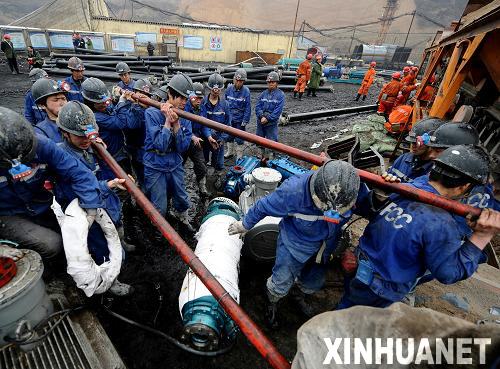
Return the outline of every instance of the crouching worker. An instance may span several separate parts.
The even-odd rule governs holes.
[[[482,251],[494,235],[500,231],[500,213],[489,209],[484,209],[475,223],[470,225],[474,232],[464,240],[458,224],[450,213],[445,210],[392,194],[389,199],[387,206],[383,207],[368,224],[361,239],[357,250],[359,262],[355,278],[346,280],[346,290],[337,309],[347,308],[354,305],[364,305],[376,307],[385,307],[402,300],[419,282],[428,269],[433,277],[443,284],[451,284],[468,278],[476,271],[479,263],[484,261],[485,255]],[[420,177],[412,182],[413,187],[452,199],[460,198],[475,185],[486,183],[488,176],[488,162],[483,151],[467,145],[448,147],[434,162],[434,166],[429,175]]]
[[[189,148],[192,133],[191,122],[180,118],[172,111],[172,107],[184,110],[189,95],[193,89],[192,80],[184,74],[177,74],[168,82],[168,101],[162,105],[161,110],[154,108],[148,108],[145,113],[146,136],[145,141],[144,167],[145,181],[144,185],[147,196],[162,215],[166,216],[169,198],[171,198],[174,210],[170,213],[192,231],[187,212],[190,205],[184,181],[184,171],[182,154]]]
[[[105,209],[121,236],[121,244],[126,251],[133,251],[135,247],[123,241],[123,227],[121,221],[121,213],[120,199],[114,191],[124,189],[123,184],[126,180],[110,177],[111,171],[104,162],[97,158],[91,147],[91,138],[97,138],[98,130],[94,114],[89,107],[77,101],[71,101],[61,109],[57,124],[62,133],[64,142],[59,146],[91,171],[96,176],[103,199]],[[89,229],[87,244],[91,255],[96,264],[100,265],[109,260],[110,253],[107,240],[100,225],[94,222]],[[67,178],[62,178],[56,182],[56,199],[64,210],[76,196]],[[115,280],[110,289],[111,293],[122,296],[132,293],[132,287]]]
[[[0,238],[9,239],[19,244],[21,248],[31,249],[39,253],[44,260],[53,259],[62,251],[63,247],[60,231],[56,218],[50,208],[54,196],[45,188],[45,181],[52,179],[50,172],[60,178],[65,178],[75,195],[79,200],[79,205],[91,214],[95,214],[97,208],[102,207],[102,201],[97,180],[88,169],[50,140],[40,135],[35,135],[33,128],[22,116],[7,108],[0,106]]]
[[[305,296],[320,290],[324,283],[326,268],[324,264],[336,247],[341,234],[341,227],[350,218],[350,209],[355,203],[360,185],[360,180],[354,167],[345,162],[332,160],[327,162],[317,171],[289,178],[274,192],[260,200],[248,211],[243,220],[231,224],[228,230],[229,234],[245,233],[266,216],[283,217],[279,225],[279,234],[277,242],[276,259],[271,276],[267,281],[267,296],[268,300],[267,317],[272,326],[277,326],[276,315],[278,301],[287,295],[294,284],[298,287],[293,296],[304,314],[310,317],[314,314],[310,306],[305,300]]]

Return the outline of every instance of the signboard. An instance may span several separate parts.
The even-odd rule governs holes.
[[[185,35],[183,38],[183,47],[187,49],[195,49],[202,50],[203,48],[203,37],[201,36],[193,36]]]
[[[49,37],[51,44],[52,48],[72,49],[74,48],[72,40],[72,34],[66,33],[61,33],[51,32],[49,33]]]
[[[112,36],[111,38],[112,46],[112,50],[114,51],[129,52],[133,52],[135,51],[134,38],[128,37]]]
[[[141,32],[137,32],[136,35],[136,42],[139,44],[146,44],[149,42],[153,43],[151,44],[156,44],[157,42],[157,34],[155,33],[149,33]]]
[[[39,32],[30,32],[29,35],[30,41],[33,48],[38,49],[44,49],[48,48],[48,45],[45,33]]]
[[[13,43],[14,49],[20,50],[21,49],[26,49],[26,46],[23,33],[18,31],[14,31],[4,30],[4,35],[8,33],[11,37],[11,42]]]
[[[211,36],[210,39],[210,50],[215,51],[221,51],[222,49],[222,40],[221,36]]]
[[[160,28],[160,34],[171,35],[179,35],[180,33],[179,29],[167,28]]]
[[[104,37],[103,35],[89,34],[84,34],[82,33],[80,34],[84,39],[86,42],[88,37],[92,41],[93,49],[96,50],[105,50]]]

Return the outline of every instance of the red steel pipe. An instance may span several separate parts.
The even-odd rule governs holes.
[[[362,180],[386,191],[397,193],[408,198],[444,209],[459,216],[477,218],[481,213],[481,209],[477,208],[422,190],[403,184],[393,183],[387,182],[380,176],[364,170],[357,169],[359,175]],[[174,112],[179,116],[198,123],[213,129],[224,132],[256,144],[288,155],[315,165],[321,166],[327,158],[304,151],[284,144],[267,139],[245,131],[240,130],[182,110],[174,108]],[[143,104],[160,108],[161,103],[134,93],[132,96]]]
[[[124,185],[129,193],[134,197],[137,203],[171,245],[181,257],[182,259],[200,279],[221,305],[228,314],[240,328],[243,333],[259,352],[270,364],[273,368],[280,369],[290,369],[290,364],[274,345],[216,279],[213,275],[198,258],[191,249],[158,211],[154,207],[151,203],[109,153],[103,145],[93,142],[93,147],[98,154],[112,170],[117,177],[125,180]]]

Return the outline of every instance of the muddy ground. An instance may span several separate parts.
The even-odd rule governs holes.
[[[181,285],[187,269],[175,252],[155,231],[139,210],[128,202],[125,206],[125,224],[129,240],[138,246],[139,251],[127,259],[119,280],[133,284],[137,292],[129,299],[114,299],[112,307],[115,311],[139,322],[152,326],[178,338],[182,327],[177,300]],[[214,358],[197,357],[182,351],[158,337],[99,313],[101,321],[127,366],[134,369],[171,368],[185,369],[268,368],[265,361],[241,333],[234,348],[227,354]],[[264,317],[265,298],[264,293],[265,280],[270,274],[271,265],[258,265],[247,260],[241,260],[240,282],[242,307],[276,345],[279,351],[291,360],[295,351],[297,330],[306,320],[289,300],[285,299],[280,307],[280,327],[276,331],[266,328]],[[322,138],[331,137],[345,128],[349,128],[361,115],[351,115],[327,120],[295,123],[280,127],[279,136],[281,142],[318,154],[325,146],[312,151],[309,146]],[[343,84],[334,86],[335,93],[318,93],[318,98],[305,98],[300,102],[293,99],[291,93],[286,93],[285,111],[291,113],[368,104],[374,101],[378,90],[372,88],[366,102],[354,102],[357,86]],[[10,75],[5,65],[0,65],[0,104],[22,113],[24,92],[32,85],[27,75]],[[342,292],[342,278],[332,266],[325,289],[314,297],[313,306],[319,312],[330,310],[335,306]],[[189,211],[196,229],[205,213],[209,199],[200,199],[196,191],[196,184],[193,172],[188,162],[186,182],[192,204]],[[177,230],[191,247],[195,246],[194,236],[181,227]],[[255,132],[255,117],[246,130]],[[253,106],[259,93],[252,93]],[[256,149],[249,144],[248,153]],[[356,225],[358,234],[364,228]],[[234,163],[227,160],[226,168]],[[214,191],[212,178],[210,189]],[[174,227],[179,226],[172,220]]]

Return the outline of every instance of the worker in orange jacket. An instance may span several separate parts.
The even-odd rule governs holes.
[[[306,88],[307,84],[310,79],[311,75],[311,60],[313,55],[308,53],[306,59],[300,64],[298,69],[296,72],[297,78],[297,82],[294,89],[294,98],[296,98],[298,93],[299,100],[302,100],[302,96]]]
[[[364,101],[366,98],[368,91],[374,80],[374,79],[376,72],[375,68],[376,64],[376,62],[370,62],[370,67],[365,74],[360,88],[359,89],[355,101],[358,101],[361,95],[363,96],[362,100]]]
[[[386,121],[388,121],[388,117],[391,112],[393,108],[397,98],[403,86],[401,82],[401,72],[396,72],[392,74],[392,81],[384,85],[379,94],[378,99],[379,105],[377,113],[386,117]]]
[[[424,89],[420,95],[419,99],[421,103],[419,104],[422,106],[427,106],[434,96],[436,91],[436,88],[434,87],[435,79],[435,75],[433,75],[429,77],[429,83]]]

